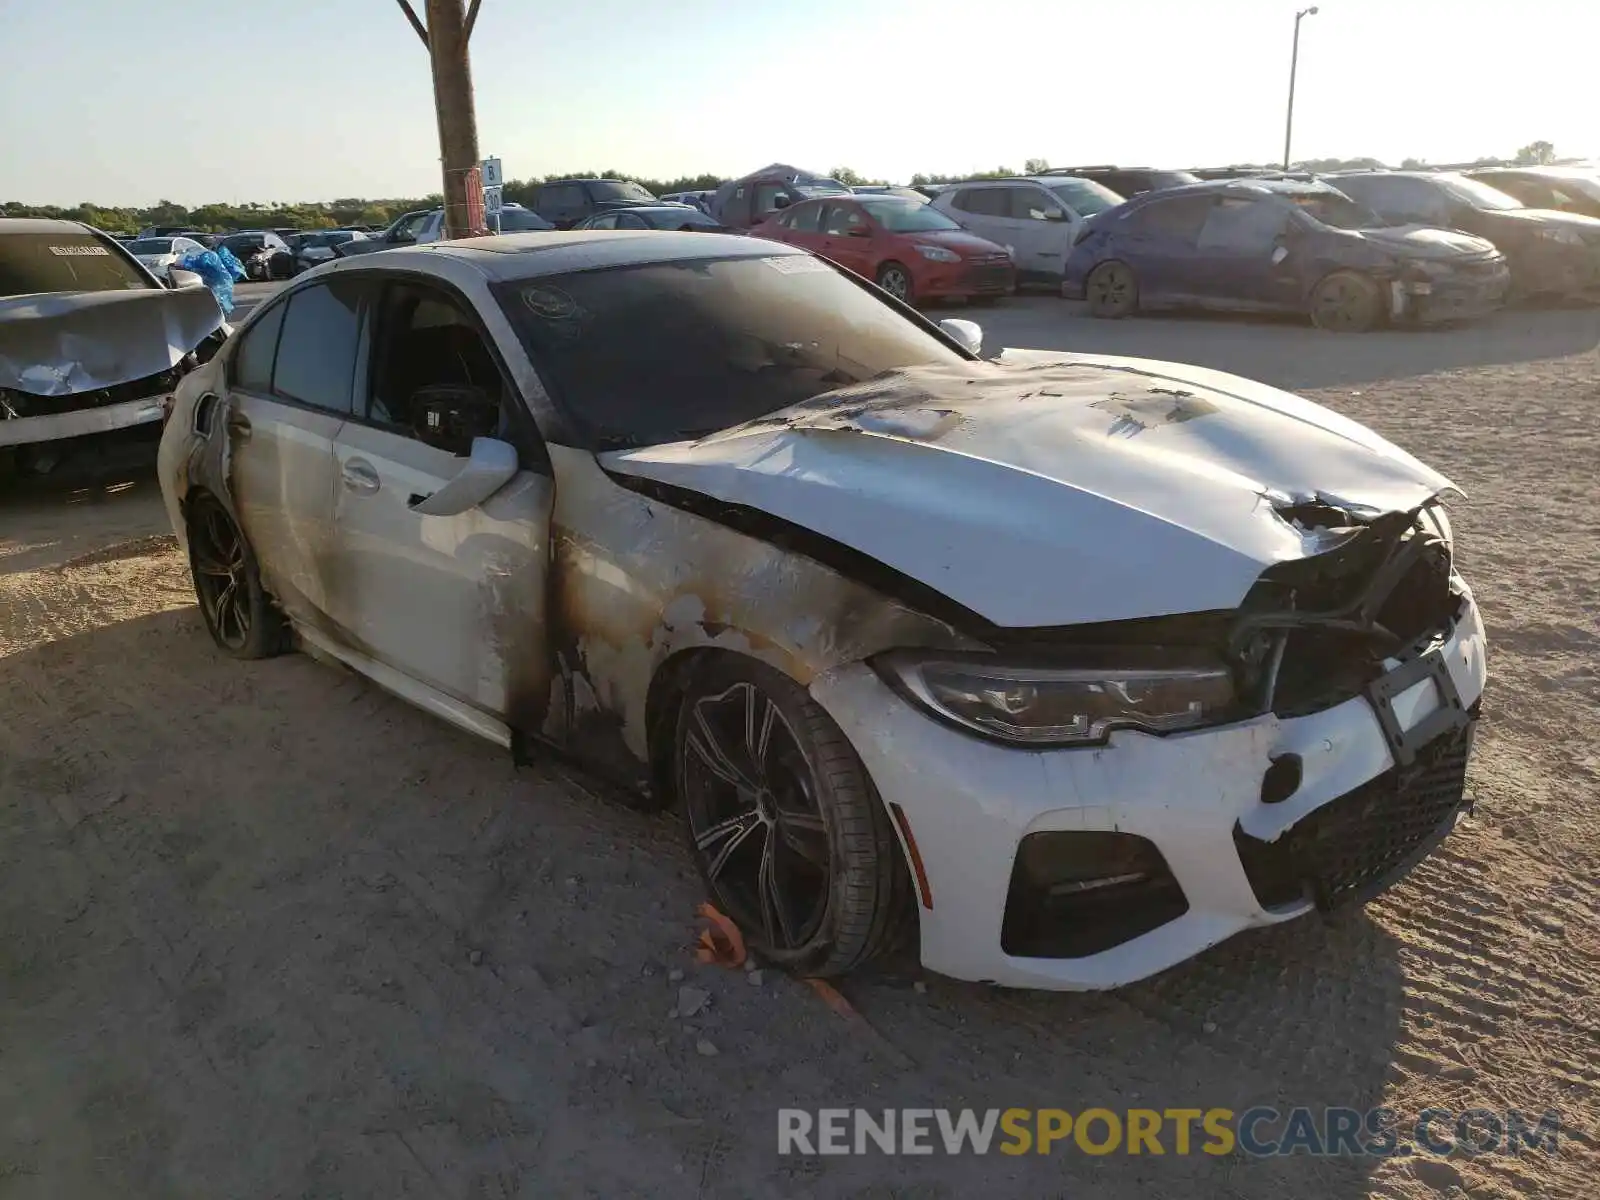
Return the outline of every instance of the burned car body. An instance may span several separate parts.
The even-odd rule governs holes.
[[[182,385],[160,455],[161,485],[212,635],[230,653],[253,658],[298,643],[346,662],[420,706],[517,752],[573,754],[643,803],[680,804],[708,888],[767,958],[805,972],[839,973],[875,955],[914,913],[925,965],[960,978],[1063,989],[1117,986],[1170,966],[1237,932],[1366,897],[1400,876],[1454,824],[1485,665],[1483,632],[1470,591],[1452,569],[1446,479],[1367,430],[1307,401],[1228,375],[1165,363],[1011,351],[980,361],[939,328],[822,261],[776,244],[716,235],[574,233],[475,239],[318,267],[256,312],[225,353]]]
[[[84,435],[157,422],[179,378],[219,344],[227,330],[215,297],[204,286],[167,290],[121,246],[99,232],[73,221],[0,219],[0,448],[34,447]]]

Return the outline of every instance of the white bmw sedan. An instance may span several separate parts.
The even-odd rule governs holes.
[[[338,659],[416,704],[523,756],[574,755],[641,805],[677,806],[710,894],[766,959],[810,975],[840,974],[872,958],[914,926],[925,966],[961,978],[1049,988],[1109,988],[1155,973],[1241,931],[1364,900],[1401,877],[1454,826],[1485,672],[1485,636],[1471,592],[1453,569],[1446,479],[1366,429],[1310,402],[1236,377],[1162,362],[1012,351],[980,359],[975,326],[931,322],[822,260],[770,241],[702,234],[593,232],[480,238],[339,261],[297,278],[182,385],[160,449],[160,481],[211,635],[226,654],[253,659],[301,646]]]

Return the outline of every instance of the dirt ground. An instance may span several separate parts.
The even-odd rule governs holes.
[[[1291,327],[1205,320],[1088,324],[1047,299],[978,312],[994,341],[1192,359],[1300,388],[1422,454],[1470,493],[1454,510],[1459,552],[1491,630],[1491,685],[1470,781],[1477,812],[1408,881],[1363,912],[1245,935],[1151,982],[1111,995],[1010,993],[923,976],[907,961],[842,986],[863,1021],[844,1020],[799,981],[695,965],[690,948],[700,893],[674,816],[642,817],[607,801],[555,765],[526,769],[350,675],[301,655],[242,665],[215,654],[204,634],[145,458],[92,461],[77,474],[0,500],[0,1198],[431,1197],[1098,1197],[1121,1198],[1593,1197],[1600,1088],[1600,543],[1595,516],[1600,314],[1567,311],[1502,317],[1485,329],[1343,338]],[[796,1158],[775,1153],[779,1107],[1249,1107],[1256,1105],[1561,1110],[1569,1130],[1555,1155],[1361,1159],[1166,1157]],[[683,985],[710,993],[704,1012],[674,1016]]]

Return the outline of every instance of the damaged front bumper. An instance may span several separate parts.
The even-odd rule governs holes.
[[[58,399],[0,393],[0,448],[44,443],[157,423],[162,420],[172,387],[167,386],[150,393],[122,399],[104,399],[110,389],[87,395],[81,394]]]
[[[0,448],[62,440],[162,421],[167,400],[182,376],[198,362],[199,352],[230,332],[215,298],[205,287],[173,291],[153,288],[84,293],[49,293],[0,299]]]
[[[1365,691],[1323,710],[1286,718],[1269,713],[1215,729],[1160,736],[1120,730],[1103,747],[1035,751],[989,743],[929,719],[860,663],[815,679],[811,692],[851,739],[886,803],[900,810],[920,868],[920,934],[923,965],[953,977],[1011,986],[1075,990],[1122,986],[1166,969],[1247,928],[1287,921],[1316,907],[1361,900],[1400,877],[1451,828],[1462,805],[1466,749],[1485,678],[1485,633],[1472,596],[1461,584],[1461,606],[1420,667],[1390,659],[1388,672]]]

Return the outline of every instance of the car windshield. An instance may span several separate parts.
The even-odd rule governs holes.
[[[173,238],[150,238],[139,239],[127,244],[129,251],[137,255],[163,255],[172,252],[173,244]]]
[[[927,203],[900,197],[882,196],[864,196],[857,201],[882,227],[893,232],[914,232],[959,229],[959,224]]]
[[[707,215],[695,209],[677,208],[673,209],[647,211],[642,214],[647,223],[657,227],[706,226],[715,227],[719,224]]]
[[[1455,200],[1476,209],[1497,211],[1520,209],[1525,206],[1513,197],[1478,180],[1456,176],[1440,176],[1437,181],[1442,189]]]
[[[554,228],[550,223],[529,210],[518,208],[503,208],[499,214],[500,232],[527,231],[541,231]]]
[[[144,289],[154,286],[147,276],[104,238],[88,233],[65,232],[59,233],[0,233],[0,296],[30,295],[34,293]]]
[[[1341,194],[1331,193],[1290,194],[1287,198],[1306,214],[1326,226],[1337,229],[1348,230],[1370,229],[1382,226],[1384,222],[1368,209]]]
[[[596,182],[590,185],[597,198],[605,200],[616,200],[620,199],[655,202],[656,197],[640,185],[631,181],[613,181],[605,180]]]
[[[1122,203],[1124,197],[1104,186],[1091,180],[1075,179],[1052,181],[1048,186],[1050,190],[1071,209],[1081,216],[1091,216]]]
[[[821,260],[804,254],[641,265],[499,284],[496,295],[560,403],[595,450],[646,446],[701,437],[894,369],[916,364],[960,362],[962,356],[933,334]]]

